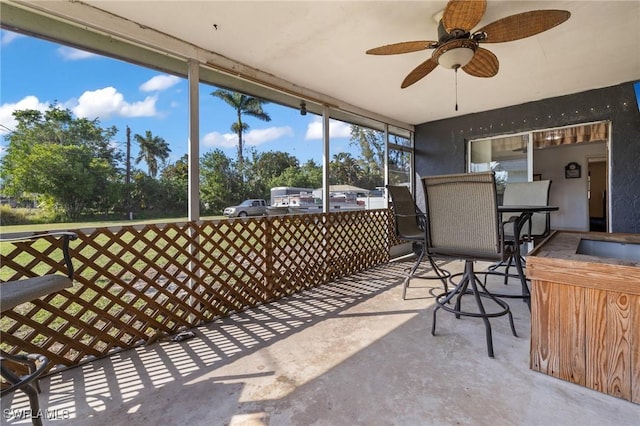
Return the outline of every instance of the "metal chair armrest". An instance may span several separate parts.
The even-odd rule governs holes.
[[[70,241],[77,239],[77,234],[69,231],[55,231],[51,232],[37,233],[16,236],[12,236],[7,238],[0,238],[0,243],[13,242],[30,241],[42,238],[51,237],[64,239],[62,248],[65,264],[67,271],[67,275],[70,280],[73,280],[74,273],[74,269],[69,250]]]
[[[9,369],[0,364],[1,375],[10,385],[0,390],[0,395],[7,395],[30,384],[38,379],[45,371],[49,363],[49,359],[45,356],[40,354],[26,354],[12,355],[1,350],[0,359],[27,366],[30,373],[24,376],[19,376]]]

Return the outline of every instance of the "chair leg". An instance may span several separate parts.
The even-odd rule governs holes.
[[[21,389],[28,397],[30,402],[30,407],[32,415],[32,422],[33,426],[42,426],[42,421],[40,416],[40,412],[39,399],[38,392],[33,384],[29,384]]]
[[[506,305],[506,302],[504,302],[498,298],[493,294],[487,290],[486,286],[482,284],[482,282],[478,279],[476,274],[474,272],[474,278],[476,282],[483,290],[478,294],[482,294],[491,299],[497,304],[501,306]],[[511,330],[513,335],[517,337],[517,333],[516,331],[512,313],[510,309],[507,304],[508,313],[507,314],[510,324]]]
[[[531,310],[530,301],[530,294],[523,268],[520,257],[518,252],[516,255],[515,263],[519,278],[520,278],[522,289],[522,297],[525,302],[530,311]]]
[[[43,355],[38,354],[12,355],[0,350],[0,373],[9,385],[0,391],[0,396],[4,396],[17,390],[21,390],[28,396],[32,415],[32,424],[35,426],[42,426],[42,421],[39,415],[40,411],[39,399],[38,395],[39,391],[38,379],[45,371],[49,363],[48,358]],[[29,373],[21,377],[17,375],[6,366],[4,362],[6,359],[14,363],[21,364],[27,366]]]
[[[436,322],[436,315],[438,310],[445,304],[449,304],[451,299],[465,291],[468,281],[466,274],[463,274],[461,280],[451,292],[446,292],[436,297],[436,307],[434,308],[431,334],[435,336]],[[443,296],[445,297],[441,300],[438,299]],[[456,302],[456,306],[458,305]]]
[[[477,288],[475,276],[472,278],[470,278],[472,286],[472,291],[481,315],[481,317],[484,323],[487,348],[488,352],[488,356],[492,358],[494,357],[494,353],[492,339],[492,334],[491,325],[481,300],[480,295]]]
[[[458,318],[461,316],[465,316],[481,318],[484,322],[488,356],[494,358],[491,324],[489,318],[507,315],[513,335],[517,337],[514,323],[513,316],[507,303],[497,298],[491,294],[477,276],[474,270],[474,262],[468,259],[465,263],[465,270],[460,281],[451,292],[439,294],[436,298],[436,306],[433,313],[432,332],[435,336],[436,320],[437,311],[441,308],[454,314]],[[473,294],[479,312],[462,310],[461,302],[462,296]],[[490,298],[500,309],[494,312],[487,312],[481,298]],[[455,297],[457,298],[454,307],[448,306],[449,301]]]
[[[503,284],[506,285],[508,284],[509,274],[510,267],[513,266],[514,259],[513,256],[509,256],[505,266],[504,276],[504,280]]]
[[[402,299],[405,300],[406,298],[406,292],[409,285],[411,279],[417,270],[424,257],[424,250],[425,249],[421,250],[419,255],[418,258],[409,272],[403,283],[403,288]]]
[[[445,292],[448,292],[448,283],[447,281],[451,274],[447,271],[439,267],[431,256],[428,256],[429,261],[432,268],[435,273],[439,278],[443,284]]]
[[[410,283],[410,281],[416,273],[425,256],[428,258],[431,267],[435,274],[431,276],[419,276],[423,279],[439,279],[443,284],[446,293],[448,290],[448,286],[447,279],[451,276],[450,272],[438,266],[433,258],[429,254],[425,254],[424,246],[420,246],[422,247],[416,261],[408,273],[403,283],[403,288],[402,299],[406,300],[406,293]]]
[[[488,267],[488,270],[493,271],[494,271],[500,267],[504,265],[504,261],[500,261],[493,264]]]

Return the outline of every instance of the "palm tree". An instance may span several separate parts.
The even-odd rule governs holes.
[[[151,132],[147,130],[144,137],[139,134],[135,134],[134,138],[139,145],[140,150],[135,160],[136,164],[140,163],[144,159],[148,167],[148,173],[150,176],[155,178],[158,172],[158,159],[161,159],[163,163],[168,158],[171,151],[167,142],[162,138],[157,136],[153,136]]]
[[[357,161],[350,153],[342,152],[334,155],[330,165],[330,174],[331,172],[330,180],[332,184],[338,184],[359,185],[359,181],[362,174],[362,170]]]
[[[262,106],[268,102],[262,99],[249,96],[237,92],[221,89],[219,89],[211,93],[211,95],[219,98],[236,110],[237,116],[237,121],[232,124],[231,131],[238,135],[238,159],[239,169],[242,175],[244,159],[243,158],[243,134],[250,126],[242,121],[242,115],[248,115],[267,122],[271,120],[269,114],[263,111]]]

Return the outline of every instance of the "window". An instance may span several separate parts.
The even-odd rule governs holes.
[[[529,180],[529,162],[528,155],[530,138],[528,133],[526,134],[514,135],[478,140],[469,141],[469,157],[468,172],[475,172],[494,171],[496,176],[496,181],[498,194],[502,193],[507,182],[525,182]]]
[[[401,135],[396,129],[392,129],[397,133],[393,133],[391,128],[388,139],[388,184],[397,185],[405,184],[412,188],[413,164],[413,140],[410,134]]]

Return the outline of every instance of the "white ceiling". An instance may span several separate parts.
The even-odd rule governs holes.
[[[296,85],[404,123],[415,124],[603,87],[640,79],[640,1],[511,1],[489,0],[485,15],[476,29],[507,15],[538,9],[563,9],[571,12],[571,18],[556,28],[526,39],[504,43],[482,45],[498,56],[501,67],[496,77],[485,79],[458,72],[458,95],[459,111],[455,111],[455,73],[440,66],[422,80],[406,89],[400,89],[400,83],[409,72],[431,54],[431,50],[391,56],[365,55],[367,49],[396,42],[416,40],[437,40],[437,25],[432,16],[445,8],[446,1],[170,1],[119,1],[87,0],[90,5],[190,43],[204,50],[213,52]],[[81,19],[93,19],[90,13]]]

